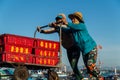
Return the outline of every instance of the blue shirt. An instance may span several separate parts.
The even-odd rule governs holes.
[[[68,23],[67,27],[68,26],[67,28],[62,28],[63,31],[67,33],[72,33],[75,41],[75,44],[80,47],[80,49],[83,54],[84,55],[88,53],[96,47],[96,43],[89,34],[84,23],[75,24],[71,23]]]

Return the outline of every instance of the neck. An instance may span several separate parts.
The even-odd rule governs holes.
[[[74,24],[79,24],[80,22],[79,21],[75,21]]]

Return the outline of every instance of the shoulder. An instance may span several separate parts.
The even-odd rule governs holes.
[[[84,23],[80,23],[77,25],[85,26],[85,24]]]

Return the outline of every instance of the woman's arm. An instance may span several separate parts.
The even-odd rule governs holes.
[[[73,31],[84,30],[85,29],[85,25],[82,23],[78,24],[68,23],[67,26],[70,27]]]
[[[41,32],[39,33],[50,34],[56,32],[56,29],[54,28],[50,28],[46,30],[41,30]]]

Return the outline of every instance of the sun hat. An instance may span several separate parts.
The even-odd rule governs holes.
[[[72,14],[69,14],[68,16],[70,19],[74,17],[77,18],[81,23],[81,21],[84,22],[82,13],[80,12],[76,12]]]

